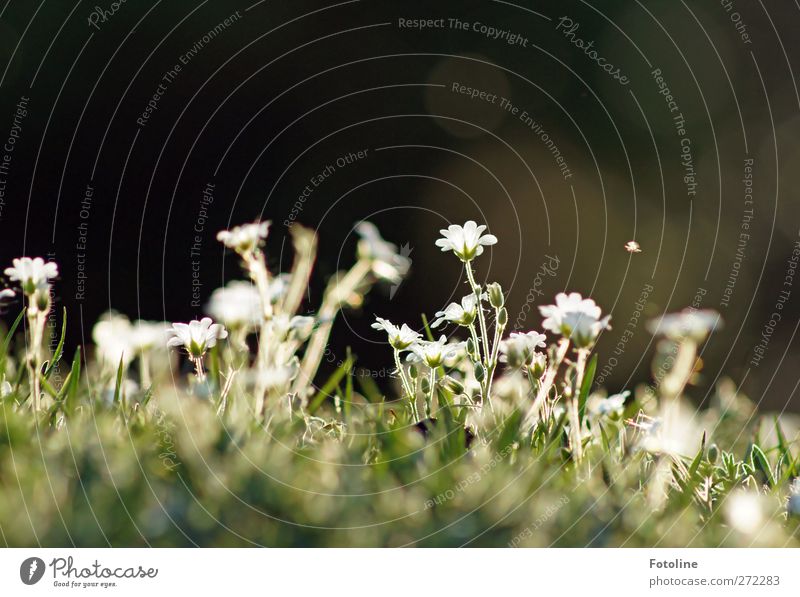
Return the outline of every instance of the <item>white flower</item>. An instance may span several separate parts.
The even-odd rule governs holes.
[[[220,231],[217,235],[217,239],[227,247],[232,249],[242,255],[251,253],[263,244],[263,240],[267,237],[270,224],[270,221],[260,222],[255,222],[235,227],[229,230]]]
[[[492,234],[481,235],[487,229],[485,225],[478,226],[474,221],[470,220],[465,223],[463,227],[459,225],[451,225],[446,229],[439,230],[444,238],[437,239],[435,243],[443,251],[452,250],[456,256],[466,263],[483,253],[483,247],[497,244],[497,238]]]
[[[443,365],[445,360],[458,353],[464,347],[465,343],[461,342],[448,344],[446,336],[442,335],[438,341],[427,341],[419,340],[409,347],[412,352],[408,355],[408,360],[414,362],[424,362],[429,368],[435,368]]]
[[[446,321],[462,326],[466,327],[472,324],[475,320],[478,314],[478,302],[475,294],[470,294],[463,297],[460,303],[451,303],[442,311],[436,313],[437,319],[432,322],[431,327],[436,328]]]
[[[31,296],[38,290],[43,288],[48,285],[49,280],[56,278],[58,275],[58,267],[56,263],[51,261],[46,262],[40,257],[35,258],[24,257],[13,259],[13,267],[5,268],[5,274],[13,281],[19,281],[25,295]]]
[[[288,385],[296,378],[299,371],[299,363],[297,358],[293,358],[285,365],[281,366],[272,365],[260,368],[256,371],[246,373],[244,378],[246,382],[250,383],[256,387],[262,387],[268,391],[285,390]]]
[[[541,377],[544,373],[546,368],[547,360],[547,354],[540,352],[535,352],[532,359],[530,364],[528,366],[530,373],[537,379]]]
[[[698,451],[700,447],[704,430],[696,423],[696,413],[686,406],[677,402],[664,409],[661,417],[651,418],[641,414],[635,426],[644,432],[638,447],[650,453],[677,455],[687,457],[693,457]]]
[[[93,327],[92,336],[98,351],[99,358],[115,366],[122,360],[125,365],[129,364],[136,356],[144,352],[163,346],[167,336],[167,324],[163,322],[159,323],[139,320],[132,324],[126,316],[114,312],[110,312],[103,315]]]
[[[648,328],[651,333],[663,335],[673,340],[691,339],[700,343],[712,331],[722,327],[722,321],[719,313],[709,309],[698,310],[690,308],[677,313],[666,315],[648,322]]]
[[[525,333],[521,333],[513,332],[508,339],[504,340],[500,343],[501,362],[507,363],[509,367],[518,368],[531,365],[535,358],[537,348],[545,348],[546,335],[533,331]]]
[[[625,401],[630,394],[630,391],[624,391],[624,392],[593,401],[590,405],[590,412],[598,416],[604,416],[621,415],[624,410]]]
[[[601,310],[592,299],[585,299],[578,293],[573,292],[568,295],[560,292],[556,297],[556,304],[539,307],[540,313],[545,318],[542,324],[543,328],[571,339],[577,347],[584,348],[592,344],[603,329],[610,329],[609,321],[610,316],[601,319]]]
[[[245,281],[232,281],[224,287],[214,290],[209,300],[206,310],[215,320],[219,321],[232,328],[245,327],[256,327],[260,324],[263,314],[263,310],[259,293],[255,286]]]
[[[358,258],[370,262],[373,274],[379,278],[384,279],[397,285],[408,272],[411,263],[409,259],[399,254],[397,246],[383,239],[375,225],[366,221],[361,221],[354,227],[360,238],[357,250]]]
[[[0,301],[8,300],[13,299],[16,295],[16,293],[11,289],[4,289],[0,291]]]
[[[397,350],[405,350],[421,337],[419,333],[413,330],[405,323],[399,328],[388,320],[376,316],[376,323],[373,323],[371,327],[378,330],[384,330],[387,334],[390,345]]]
[[[127,317],[113,312],[109,312],[103,315],[93,327],[92,337],[97,349],[99,358],[108,363],[115,366],[122,361],[124,365],[129,364],[135,356],[135,351],[132,343],[133,327]]]
[[[136,353],[140,353],[163,347],[166,339],[169,326],[164,322],[157,322],[141,320],[136,320],[131,329],[131,343]]]
[[[743,534],[750,535],[759,532],[763,527],[765,523],[764,508],[762,497],[758,494],[751,491],[740,490],[732,493],[725,498],[725,516],[728,523],[731,527]]]
[[[197,358],[202,357],[208,349],[216,345],[217,340],[226,338],[228,334],[223,325],[213,323],[211,318],[206,317],[200,320],[193,320],[189,324],[181,323],[174,323],[168,332],[169,338],[167,345],[173,347],[184,347],[192,357]]]
[[[277,314],[271,321],[271,325],[277,339],[282,342],[288,339],[304,340],[309,337],[313,329],[315,322],[314,317],[302,316],[293,316],[291,317],[286,314]]]

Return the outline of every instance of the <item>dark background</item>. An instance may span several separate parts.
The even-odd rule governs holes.
[[[70,344],[88,341],[94,320],[111,306],[133,317],[182,321],[202,314],[192,304],[192,244],[205,185],[216,185],[203,230],[199,263],[202,296],[240,274],[235,258],[225,255],[215,237],[217,230],[260,217],[274,221],[268,245],[270,265],[288,269],[291,256],[284,222],[308,180],[342,155],[367,149],[367,157],[333,173],[304,204],[297,221],[318,229],[321,248],[310,305],[317,304],[325,279],[354,260],[353,224],[364,217],[376,223],[389,241],[410,246],[414,271],[391,298],[389,288],[374,292],[360,311],[349,312],[337,324],[331,346],[342,359],[349,344],[359,356],[359,365],[379,373],[389,357],[370,325],[375,313],[415,324],[464,292],[456,260],[433,247],[439,227],[473,218],[486,223],[501,241],[477,263],[480,277],[499,280],[510,293],[509,310],[513,325],[534,285],[544,293],[540,304],[565,288],[593,296],[613,317],[614,329],[602,338],[600,368],[607,366],[646,286],[653,285],[643,310],[648,317],[684,307],[703,289],[700,306],[720,310],[727,325],[705,348],[703,378],[693,394],[701,402],[707,389],[727,374],[768,407],[797,409],[799,287],[791,292],[759,366],[752,365],[753,350],[774,310],[793,245],[798,239],[798,33],[800,6],[787,0],[721,2],[646,1],[614,2],[308,2],[126,2],[96,30],[87,21],[96,6],[108,10],[112,3],[0,0],[0,141],[8,139],[19,98],[30,98],[14,152],[0,222],[3,267],[16,255],[53,255],[61,267],[57,308],[68,307]],[[627,387],[634,375],[647,375],[652,341],[641,321],[604,378],[612,391]],[[566,159],[573,176],[566,182],[544,142],[512,113],[450,90],[454,81],[506,97],[540,123]],[[671,116],[650,72],[660,67],[683,113],[697,176],[697,194],[690,198],[682,178],[681,148]],[[476,21],[526,37],[527,47],[491,40],[474,31],[401,29],[397,19],[439,17]],[[238,10],[242,17],[204,46],[166,90],[145,128],[136,123],[165,73],[207,32]],[[562,15],[581,25],[576,32],[631,79],[626,87],[611,78],[555,29]],[[744,209],[743,161],[753,158],[753,220],[737,261]],[[85,296],[77,299],[79,225],[84,221],[87,229]],[[556,276],[535,277],[547,255],[559,258]],[[89,213],[80,214],[87,184],[95,188]],[[537,329],[541,320],[533,309],[521,327]],[[632,256],[622,247],[636,238],[644,252]],[[722,299],[732,271],[737,273],[728,304]]]

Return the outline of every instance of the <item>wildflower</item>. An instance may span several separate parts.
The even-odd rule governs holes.
[[[741,533],[749,535],[757,532],[761,530],[765,522],[763,503],[761,496],[756,493],[751,491],[739,490],[732,493],[725,499],[725,516],[730,526]]]
[[[118,365],[121,360],[125,366],[134,359],[134,348],[131,340],[133,331],[131,323],[127,317],[113,312],[109,312],[101,317],[94,326],[92,332],[92,337],[101,359],[112,365]]]
[[[92,337],[101,359],[115,366],[122,362],[126,366],[137,356],[163,345],[166,339],[167,329],[167,324],[139,320],[132,324],[126,316],[113,312],[109,312],[101,317],[92,330]]]
[[[629,252],[630,253],[640,253],[642,252],[640,246],[638,242],[632,240],[625,244],[625,250]]]
[[[451,225],[446,229],[439,230],[444,238],[437,239],[435,243],[443,251],[452,250],[456,256],[464,262],[472,261],[476,257],[482,254],[485,246],[490,246],[497,243],[497,238],[490,234],[482,235],[483,231],[488,227],[484,225],[479,226],[471,220],[465,223],[463,227],[459,225]]]
[[[399,328],[388,320],[376,316],[376,323],[372,323],[372,328],[385,331],[388,335],[389,344],[397,350],[404,350],[408,348],[422,336],[419,333],[413,330],[405,323]]]
[[[545,318],[542,325],[544,329],[560,334],[564,337],[572,340],[578,348],[585,348],[589,346],[595,341],[602,330],[610,328],[609,322],[610,316],[601,319],[601,310],[592,299],[585,299],[578,293],[573,292],[568,295],[560,292],[556,297],[556,304],[539,307],[541,313]]]
[[[299,365],[296,359],[292,359],[287,365],[270,365],[259,369],[246,375],[244,380],[251,383],[257,387],[263,388],[264,391],[271,392],[279,389],[283,389],[295,379],[299,370]]]
[[[315,321],[313,317],[303,316],[289,316],[285,314],[278,314],[271,321],[272,328],[280,342],[289,339],[305,340],[312,332]]]
[[[446,336],[442,335],[438,341],[427,341],[419,340],[409,347],[412,352],[407,359],[412,362],[424,362],[429,368],[435,368],[443,365],[444,361],[460,351],[464,346],[464,342],[452,343],[448,344]]]
[[[362,221],[357,224],[355,229],[360,237],[357,250],[359,259],[369,262],[374,275],[395,284],[399,283],[409,270],[411,262],[409,258],[399,254],[397,246],[383,239],[375,225],[366,221]]]
[[[26,295],[31,296],[46,286],[49,292],[49,280],[56,278],[58,275],[58,265],[54,262],[46,262],[40,257],[35,258],[23,257],[13,259],[13,267],[5,268],[5,273],[11,280],[20,282],[23,291]]]
[[[513,332],[508,339],[502,341],[499,348],[501,355],[500,360],[513,368],[519,368],[531,365],[533,363],[537,348],[545,348],[546,335],[533,331],[525,333],[521,333]]]
[[[168,325],[164,322],[156,322],[141,320],[137,320],[133,325],[131,331],[131,343],[134,351],[138,354],[158,348],[163,346],[167,335]]]
[[[533,377],[536,379],[540,378],[544,373],[546,368],[547,360],[547,354],[539,352],[535,352],[532,359],[530,364],[528,365],[528,369]]]
[[[663,335],[670,339],[678,341],[685,339],[690,339],[700,343],[712,331],[722,326],[721,316],[718,312],[708,309],[698,310],[689,308],[678,313],[665,315],[648,323],[648,328],[651,333]]]
[[[235,227],[229,230],[220,231],[217,235],[217,239],[227,247],[234,250],[241,255],[251,254],[262,245],[267,236],[271,222],[268,221],[264,222],[257,221],[255,222]]]
[[[184,347],[192,358],[197,359],[201,358],[209,348],[215,346],[218,340],[226,338],[228,334],[223,325],[213,323],[211,318],[206,317],[200,320],[193,320],[189,324],[181,323],[174,323],[168,331],[169,339],[167,345],[173,347]]]
[[[594,401],[590,407],[590,411],[597,416],[618,416],[623,413],[626,399],[630,395],[630,391],[626,391]]]
[[[224,287],[214,290],[207,306],[207,311],[214,319],[232,328],[238,328],[257,327],[261,321],[263,313],[260,295],[256,287],[247,281],[232,281]]]
[[[477,298],[475,294],[470,294],[462,298],[460,303],[451,303],[442,311],[436,313],[437,319],[432,322],[431,327],[436,328],[440,326],[445,321],[457,324],[457,325],[467,327],[473,324],[477,316],[479,307]]]
[[[644,432],[638,447],[644,450],[656,454],[667,454],[685,456],[696,454],[701,444],[703,432],[702,428],[697,425],[695,412],[678,402],[665,409],[660,417],[652,418],[641,414],[634,426]]]

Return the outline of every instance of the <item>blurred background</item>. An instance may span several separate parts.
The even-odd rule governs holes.
[[[364,374],[382,377],[388,354],[370,324],[376,314],[415,325],[467,291],[457,261],[433,246],[440,228],[475,218],[501,240],[477,262],[479,278],[499,281],[507,291],[512,328],[539,329],[537,306],[565,289],[591,295],[612,317],[613,329],[601,338],[598,376],[614,392],[648,376],[653,343],[644,321],[689,306],[719,310],[726,324],[704,347],[702,373],[691,393],[698,403],[726,375],[767,408],[800,411],[797,397],[799,289],[792,286],[800,229],[797,176],[800,101],[795,74],[800,58],[800,7],[793,2],[635,0],[630,2],[435,1],[255,2],[31,2],[8,0],[0,4],[0,225],[3,264],[22,254],[58,260],[57,308],[67,307],[70,345],[89,342],[93,321],[110,307],[139,318],[184,321],[200,315],[212,290],[243,274],[214,238],[219,229],[258,218],[273,220],[267,255],[275,272],[291,263],[288,228],[294,220],[318,231],[321,249],[307,306],[317,305],[326,280],[355,259],[354,223],[367,218],[413,259],[412,273],[398,288],[383,288],[336,322],[331,348],[342,360],[351,345]],[[19,305],[5,307],[4,320],[14,319]],[[624,249],[634,239],[642,253]]]

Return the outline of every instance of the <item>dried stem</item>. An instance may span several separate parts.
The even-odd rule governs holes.
[[[318,369],[325,351],[335,317],[341,308],[357,290],[371,270],[371,266],[369,260],[359,260],[351,270],[341,278],[337,278],[329,284],[319,311],[319,325],[312,335],[302,361],[299,373],[292,387],[292,393],[300,394],[304,388],[310,387]],[[304,401],[306,396],[301,396]]]

